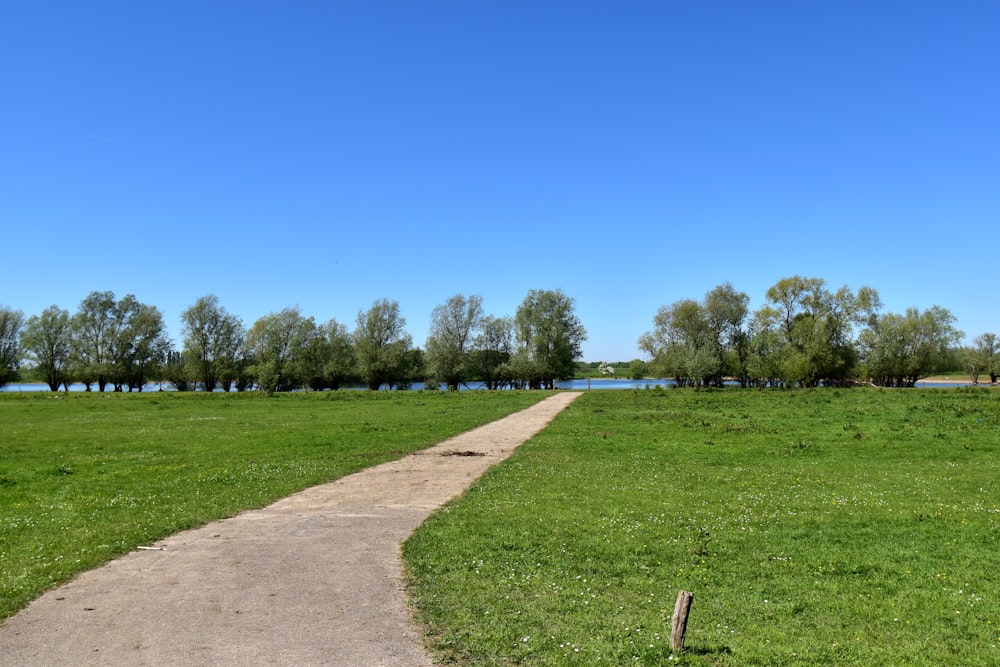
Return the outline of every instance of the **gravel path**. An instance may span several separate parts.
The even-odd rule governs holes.
[[[0,662],[9,666],[100,665],[244,665],[430,666],[433,660],[421,648],[420,631],[412,624],[403,587],[400,545],[434,509],[462,492],[491,466],[509,456],[515,447],[539,431],[580,394],[564,391],[520,412],[458,436],[426,450],[293,495],[270,506],[175,535],[84,574],[47,593],[0,626]]]

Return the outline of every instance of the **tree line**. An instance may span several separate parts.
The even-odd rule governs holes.
[[[182,344],[178,350],[167,337],[161,311],[128,295],[118,300],[112,292],[90,292],[73,315],[55,305],[28,319],[19,311],[0,306],[0,386],[19,378],[21,367],[56,391],[74,382],[116,391],[140,390],[151,379],[172,383],[178,390],[204,389],[282,391],[303,388],[322,390],[360,384],[369,388],[405,388],[417,381],[453,389],[476,380],[489,388],[553,388],[556,380],[574,376],[587,331],[575,313],[575,301],[558,290],[531,290],[510,317],[485,314],[480,295],[455,295],[433,309],[425,348],[415,347],[397,302],[382,298],[358,314],[352,329],[334,319],[319,324],[295,307],[261,317],[248,328],[213,295],[203,296],[181,314]],[[781,279],[767,291],[764,305],[751,313],[748,296],[727,282],[712,289],[700,300],[686,298],[660,308],[653,318],[653,328],[640,336],[637,346],[649,359],[632,361],[631,375],[673,378],[678,386],[719,386],[734,379],[743,387],[844,385],[862,382],[889,387],[912,387],[923,376],[964,368],[977,381],[986,374],[994,384],[1000,371],[1000,338],[989,332],[975,338],[972,347],[958,347],[962,334],[949,311],[936,305],[926,310],[911,307],[904,313],[884,313],[878,292],[871,287],[830,289],[822,279],[796,276]]]
[[[0,386],[19,378],[22,367],[55,391],[82,382],[87,390],[140,391],[149,380],[165,381],[180,389],[285,391],[303,388],[321,390],[359,384],[372,388],[406,388],[416,381],[455,389],[472,381],[481,381],[489,388],[552,388],[557,379],[572,376],[587,331],[575,313],[575,301],[558,290],[531,290],[511,317],[484,314],[481,296],[456,295],[434,308],[425,349],[415,347],[397,302],[382,298],[358,314],[352,330],[334,318],[322,324],[293,307],[261,317],[247,328],[237,315],[228,312],[214,295],[203,296],[181,313],[182,348],[176,349],[168,338],[161,311],[128,295],[118,300],[112,292],[92,292],[82,300],[75,314],[54,305],[26,319],[22,312],[0,306]]]
[[[994,384],[1000,371],[1000,348],[996,334],[986,333],[975,338],[973,347],[957,347],[964,334],[955,327],[955,317],[946,309],[935,305],[926,310],[911,307],[904,313],[884,313],[878,292],[871,287],[829,289],[823,279],[794,276],[782,279],[767,290],[764,306],[750,313],[748,296],[727,282],[712,289],[700,300],[682,299],[659,309],[654,318],[654,328],[641,336],[637,344],[649,357],[653,374],[673,378],[681,386],[720,386],[729,378],[744,386],[838,386],[862,382],[885,387],[912,387],[920,378],[964,367],[977,382],[980,374],[988,374]]]

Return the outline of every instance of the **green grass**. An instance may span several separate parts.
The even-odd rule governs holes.
[[[316,394],[150,394],[0,394],[0,618],[7,617],[49,587],[134,548],[177,531],[263,505],[294,492],[409,453],[532,404],[548,394],[533,392],[343,392]]]
[[[433,646],[451,661],[475,665],[630,664],[747,665],[1000,665],[1000,476],[1000,393],[984,389],[873,390],[854,389],[780,392],[644,390],[587,393],[544,430],[420,528],[404,547],[414,599]],[[684,653],[671,655],[668,624],[680,589],[695,593]]]

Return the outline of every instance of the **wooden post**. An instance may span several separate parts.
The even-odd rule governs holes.
[[[678,595],[672,620],[671,634],[670,639],[670,647],[672,651],[683,651],[687,624],[689,612],[693,601],[693,593],[681,590]]]

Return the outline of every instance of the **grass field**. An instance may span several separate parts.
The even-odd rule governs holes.
[[[547,394],[535,392],[343,392],[316,394],[282,394],[266,397],[255,394],[121,394],[51,393],[0,394],[0,619],[8,616],[49,587],[131,549],[177,531],[265,504],[311,485],[324,482],[431,445],[457,433],[494,420],[540,400]]]
[[[644,390],[587,393],[560,415],[554,423],[420,528],[404,547],[414,599],[436,649],[460,664],[495,665],[609,664],[772,665],[1000,665],[1000,519],[1000,392],[972,388],[915,390],[711,391]],[[669,649],[670,615],[680,589],[695,593],[684,652],[673,656]]]

